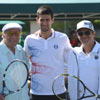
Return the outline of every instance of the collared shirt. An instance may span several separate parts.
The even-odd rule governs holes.
[[[28,64],[28,60],[25,53],[22,48],[21,46],[17,45],[15,48],[15,54],[12,53],[10,49],[6,46],[4,42],[2,41],[0,44],[0,94],[2,92],[2,88],[3,88],[1,84],[2,84],[2,76],[4,72],[8,65],[9,64],[11,64],[9,63],[15,59],[23,60],[26,64]],[[28,84],[26,84],[26,86],[20,91],[9,95],[5,97],[5,100],[29,100],[28,91]],[[7,92],[6,88],[5,91],[6,92]]]
[[[74,48],[74,50],[76,53],[76,57],[70,59],[73,59],[73,63],[71,64],[70,62],[69,70],[69,74],[75,75],[75,76],[79,77],[90,90],[97,94],[99,94],[100,92],[100,88],[99,90],[100,86],[100,45],[97,41],[92,51],[86,55],[83,51],[83,47],[81,46],[82,47],[78,47]],[[83,100],[96,100],[95,96],[94,98],[89,98]],[[86,91],[86,95],[89,95],[90,93]],[[81,86],[79,91],[82,91],[82,90]],[[70,86],[73,85],[71,82],[71,85],[69,86],[72,87],[74,86]],[[71,81],[68,83],[70,84]],[[72,99],[73,100],[76,98]],[[78,61],[78,65],[77,63]],[[73,91],[72,89],[71,91]],[[74,91],[73,93],[75,93]],[[80,93],[81,96],[81,92]]]
[[[52,31],[52,36],[47,39],[45,39],[39,36],[39,34],[32,34],[28,36],[27,37],[25,40],[25,47],[24,47],[27,54],[31,57],[32,67],[32,78],[31,83],[32,81],[31,88],[31,92],[32,94],[41,95],[53,95],[52,88],[53,81],[56,76],[60,74],[64,73],[64,65],[65,61],[67,64],[67,58],[70,48],[71,50],[71,45],[70,45],[68,37],[64,34],[56,31]],[[61,81],[60,79],[56,85],[57,87],[57,94],[61,94],[61,93],[65,92],[64,80],[62,78]]]

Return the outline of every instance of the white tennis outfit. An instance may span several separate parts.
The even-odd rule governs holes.
[[[77,47],[74,49],[77,55],[77,56],[76,58],[73,54],[73,52],[70,56],[69,62],[70,60],[69,68],[68,70],[69,74],[74,75],[78,77],[84,82],[87,87],[95,93],[98,94],[100,94],[100,45],[97,41],[92,51],[87,55],[83,52],[82,45],[81,47]],[[81,92],[80,93],[80,94],[77,95],[77,82],[73,80],[70,79],[69,82],[69,86],[70,90],[71,100],[76,100],[77,96],[82,94],[81,93]],[[84,99],[82,100],[98,100],[94,97],[90,98]],[[86,90],[86,95],[90,95],[89,94]],[[81,90],[82,92],[81,87],[80,86],[79,90],[80,92]],[[78,60],[78,65],[77,63]],[[77,61],[76,59],[77,57]],[[72,63],[71,61],[72,59]]]
[[[31,57],[32,67],[32,78],[31,83],[32,81],[31,88],[31,93],[37,95],[54,95],[52,91],[52,84],[55,77],[60,74],[64,73],[64,63],[67,63],[67,59],[70,48],[71,50],[71,45],[70,45],[68,37],[64,34],[53,30],[52,32],[52,36],[47,39],[42,38],[38,35],[40,34],[32,34],[28,36],[27,37],[25,40],[25,48],[24,48],[27,54]],[[56,85],[57,87],[56,93],[59,94],[64,93],[65,91],[64,80],[62,79],[60,79]]]
[[[15,55],[11,52],[9,48],[3,43],[3,40],[0,44],[0,94],[2,91],[2,87],[3,89],[2,84],[2,76],[4,72],[4,71],[7,67],[9,63],[15,59],[19,59],[25,61],[23,62],[27,62],[25,63],[28,64],[28,60],[26,56],[24,51],[23,50],[21,46],[17,45],[15,48]],[[28,91],[28,83],[22,90],[16,93],[11,94],[5,97],[5,100],[29,100]],[[20,78],[21,80],[21,75]],[[5,92],[7,92],[6,90]]]

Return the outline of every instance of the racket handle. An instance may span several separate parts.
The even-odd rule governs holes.
[[[4,93],[4,87],[1,92],[1,95],[4,97],[8,96]]]
[[[6,96],[3,91],[1,94],[4,98]]]
[[[4,97],[5,96],[4,91],[5,83],[3,79],[3,85],[1,93]]]
[[[3,87],[1,93],[1,95],[5,97],[7,95],[4,93],[5,89],[5,83],[3,79]]]
[[[1,95],[4,97],[6,96],[2,91]]]
[[[4,88],[2,88],[1,95],[5,96],[4,95]]]
[[[100,99],[100,95],[99,95],[96,97]]]

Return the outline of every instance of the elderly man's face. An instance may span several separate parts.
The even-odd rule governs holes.
[[[2,34],[3,36],[3,38],[5,42],[8,46],[14,47],[18,44],[20,36],[21,33],[19,29],[9,29],[5,31],[6,32]]]

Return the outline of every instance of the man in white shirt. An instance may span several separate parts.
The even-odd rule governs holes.
[[[69,42],[69,40],[66,34],[59,32],[56,31],[51,28],[51,27],[54,22],[54,18],[53,13],[50,7],[46,6],[41,6],[37,11],[37,16],[36,20],[40,27],[40,30],[38,31],[34,34],[32,34],[26,37],[25,41],[25,45],[24,48],[28,56],[29,57],[32,64],[32,69],[31,84],[31,88],[30,92],[32,95],[32,100],[60,100],[53,94],[52,87],[53,81],[56,76],[60,74],[64,73],[64,64],[67,63],[67,59],[69,51],[71,50],[71,46]],[[57,89],[56,93],[60,95],[64,100],[65,98],[65,90],[64,79],[59,80],[57,84],[56,83]]]
[[[80,47],[75,47],[74,50],[75,54],[76,52],[76,56],[72,54],[70,56],[69,62],[70,60],[70,58],[73,62],[74,63],[70,62],[68,71],[70,75],[71,74],[74,75],[80,78],[90,90],[97,94],[100,94],[100,45],[95,39],[96,31],[95,33],[94,27],[91,21],[85,20],[81,21],[77,24],[77,30],[76,28],[78,38],[82,44]],[[79,89],[77,92],[77,86],[76,81],[69,80],[69,82],[70,96],[71,100],[78,100],[75,98],[80,98],[79,94],[80,95],[82,95],[81,93],[82,89],[79,85]],[[93,97],[84,99],[82,100],[97,100],[96,97]],[[91,94],[87,91],[86,90],[86,95],[90,95]]]
[[[10,62],[16,59],[18,59],[24,61],[28,66],[28,60],[26,55],[24,51],[20,45],[17,45],[19,41],[20,36],[22,31],[22,26],[16,23],[9,23],[5,25],[4,25],[2,29],[2,36],[3,40],[0,43],[0,100],[29,100],[28,89],[28,84],[26,84],[24,88],[20,91],[12,94],[7,95],[9,96],[3,97],[2,92],[3,88],[2,83],[3,85],[2,81],[3,79],[2,75],[3,75],[5,70]],[[3,89],[6,90],[3,92],[7,92],[7,89]]]

